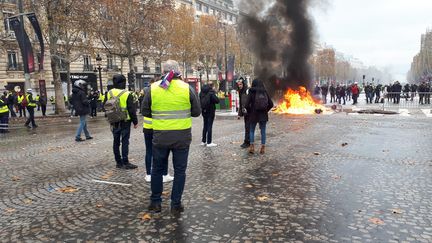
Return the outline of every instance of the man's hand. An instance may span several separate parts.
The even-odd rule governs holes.
[[[138,124],[135,124],[134,127],[135,130],[138,126]]]

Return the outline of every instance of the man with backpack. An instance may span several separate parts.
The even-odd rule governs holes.
[[[129,148],[129,141],[132,122],[136,130],[138,123],[136,112],[136,107],[132,93],[126,90],[126,79],[124,75],[118,74],[113,76],[113,88],[106,94],[106,101],[104,105],[106,117],[110,124],[113,137],[113,150],[117,168],[122,169],[137,169],[136,165],[130,163],[128,158]],[[120,144],[122,148],[120,154]]]
[[[90,112],[89,101],[87,98],[86,85],[88,84],[84,81],[82,80],[79,80],[75,81],[74,86],[72,90],[72,97],[71,104],[72,102],[74,109],[75,107],[75,114],[80,117],[80,124],[78,128],[76,133],[75,140],[77,142],[79,142],[86,141],[80,137],[83,130],[87,140],[92,139],[91,135],[90,134],[87,129],[87,123],[86,118],[87,116]]]
[[[203,86],[201,92],[199,96],[201,105],[201,109],[203,118],[203,124],[202,141],[201,145],[209,147],[214,147],[218,145],[212,142],[212,128],[215,117],[216,106],[214,105],[219,103],[219,99],[216,95],[213,89],[213,83],[210,83]]]

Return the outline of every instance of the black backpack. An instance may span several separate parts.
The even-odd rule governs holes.
[[[207,93],[201,97],[200,102],[202,111],[205,112],[210,109],[211,101],[211,94],[209,93]]]
[[[258,111],[267,111],[269,103],[268,102],[268,98],[266,93],[264,92],[257,92],[255,96],[254,107],[255,110]]]

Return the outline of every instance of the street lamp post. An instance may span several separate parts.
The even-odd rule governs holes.
[[[102,95],[103,93],[102,78],[102,73],[101,75],[102,66],[101,68],[102,63],[102,59],[100,55],[99,54],[98,52],[96,59],[96,62],[98,67],[97,68],[99,72],[99,77],[100,91]]]
[[[227,63],[228,59],[227,54],[227,36],[226,25],[224,24],[224,47],[225,63],[225,85],[226,93],[230,92],[229,91],[228,84],[228,71],[227,67],[228,67]]]

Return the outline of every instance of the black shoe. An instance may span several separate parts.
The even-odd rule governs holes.
[[[94,138],[90,136],[85,138],[87,139],[85,140],[89,140]]]
[[[84,139],[80,138],[76,138],[75,140],[76,142],[80,142],[85,141]]]
[[[171,207],[171,214],[178,216],[179,215],[183,212],[184,212],[184,206],[182,205],[179,206]]]
[[[248,148],[250,144],[247,143],[243,143],[240,147],[244,149],[244,148]]]
[[[134,169],[138,168],[139,167],[135,165],[130,163],[128,163],[124,165],[123,166],[122,168],[127,170]]]
[[[38,127],[38,125],[33,125],[33,129]]]
[[[25,127],[29,128],[33,128],[31,126],[26,124]]]
[[[123,168],[123,164],[118,164],[117,162],[116,167],[117,168],[122,169]]]
[[[155,204],[152,203],[148,206],[148,210],[152,213],[160,213],[161,211],[161,205],[159,204]]]

